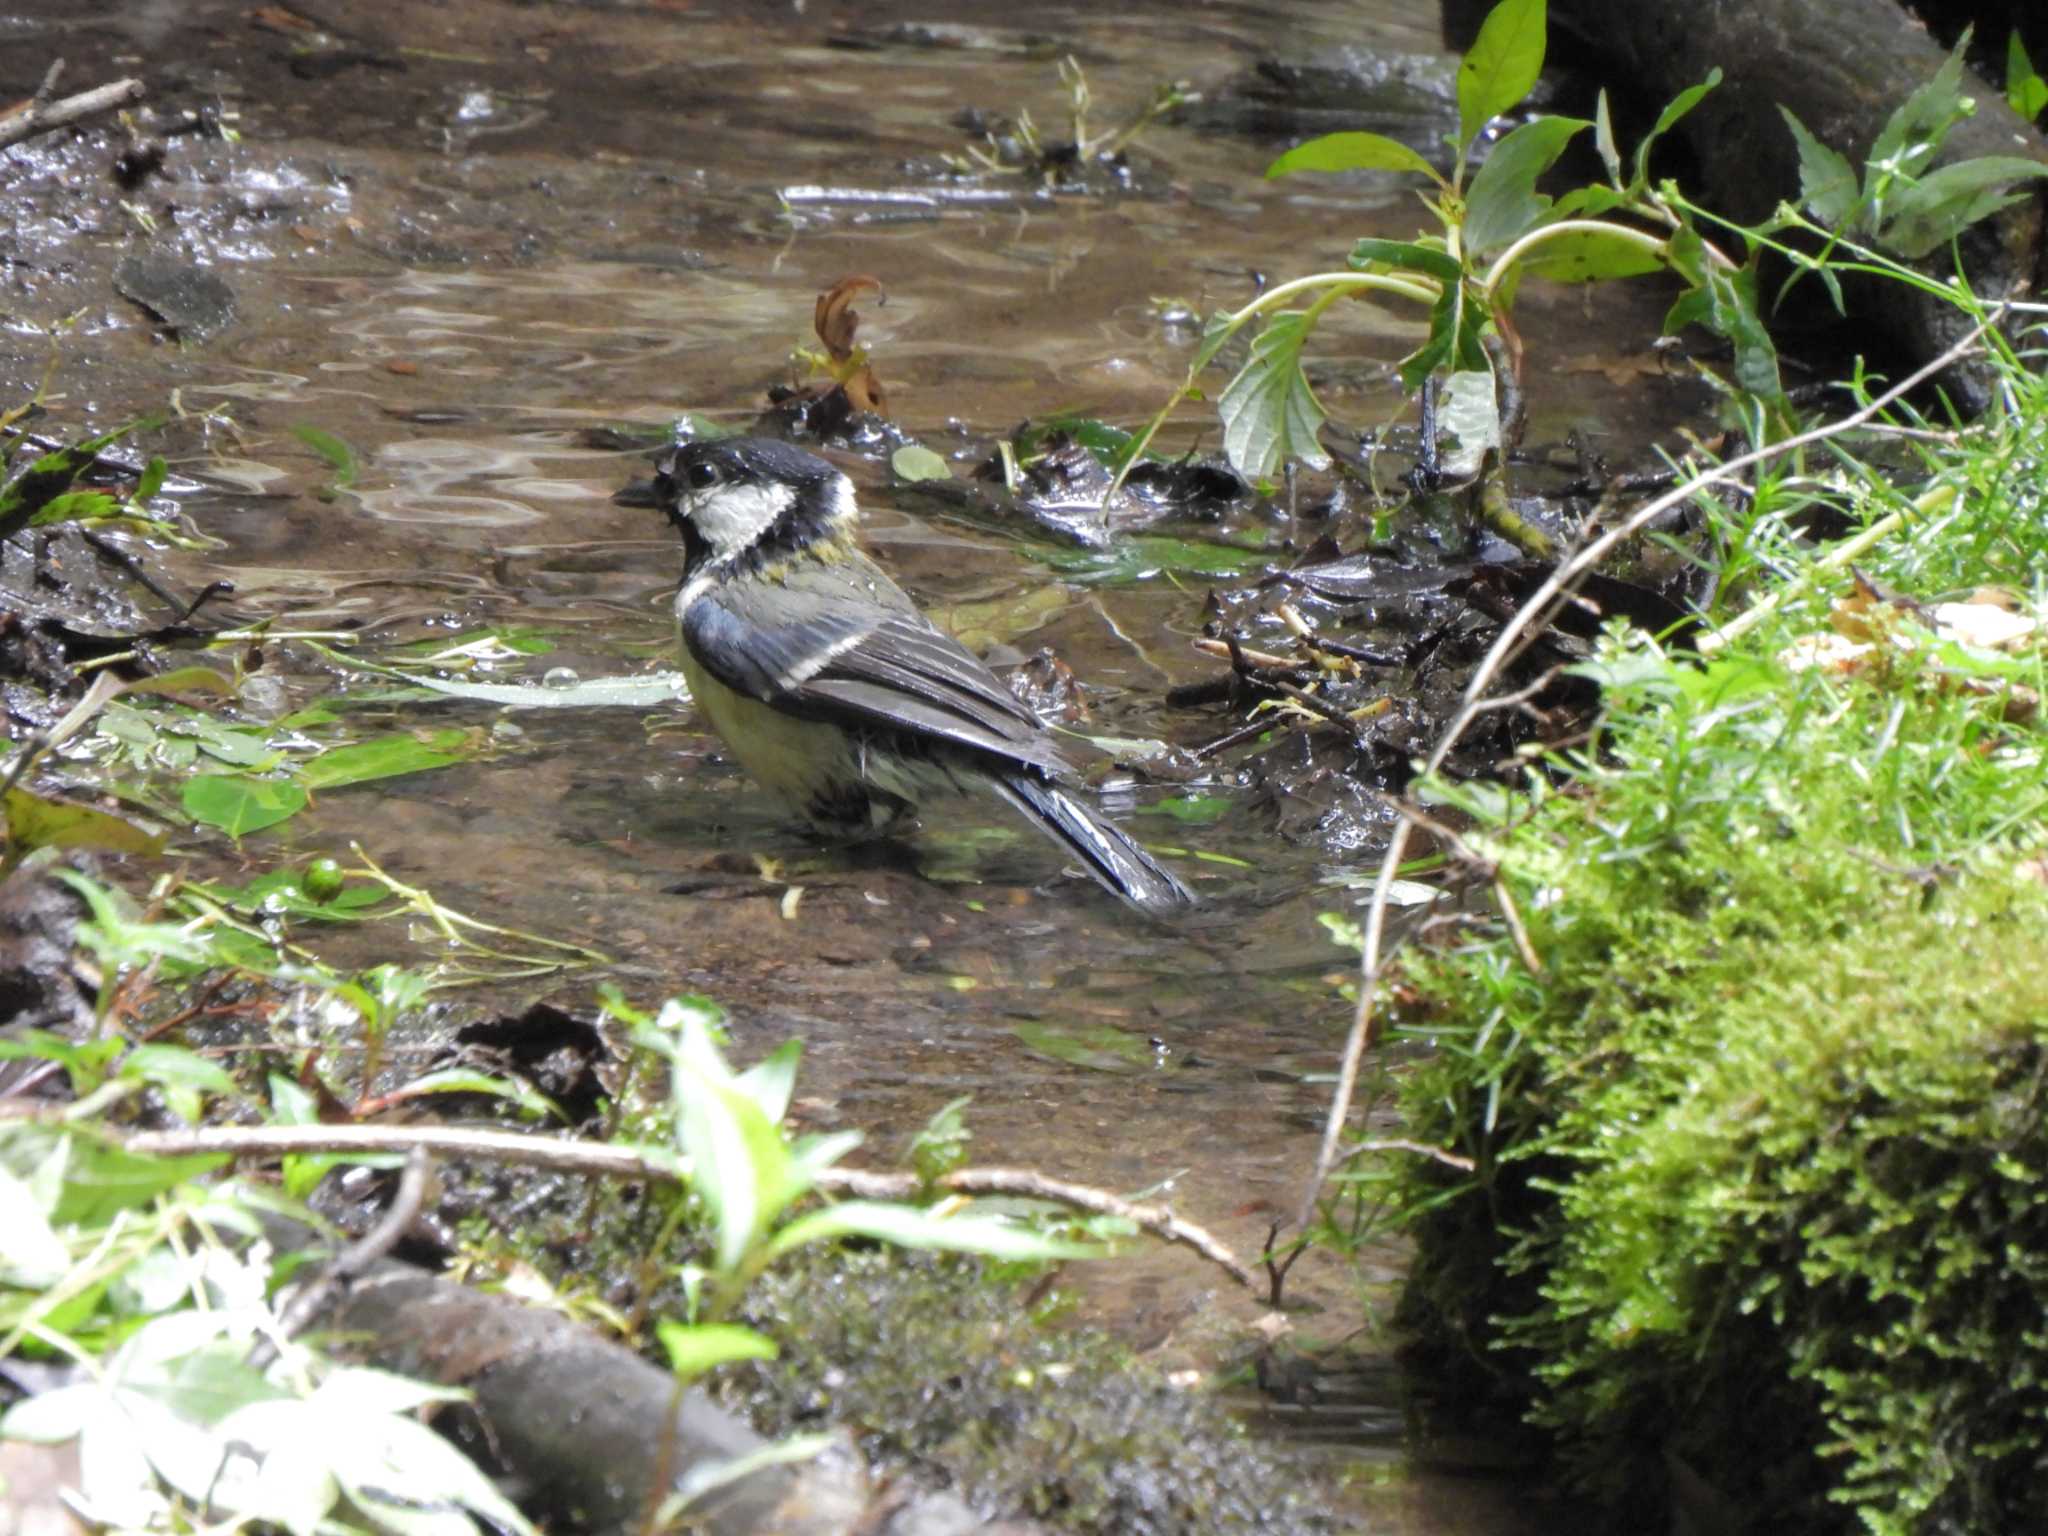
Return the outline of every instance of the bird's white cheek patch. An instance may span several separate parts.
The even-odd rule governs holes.
[[[721,485],[699,495],[687,514],[716,557],[724,558],[750,547],[796,501],[796,491],[787,485]]]

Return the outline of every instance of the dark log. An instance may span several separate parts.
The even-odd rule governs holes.
[[[368,1356],[388,1369],[474,1392],[475,1420],[456,1434],[480,1460],[497,1462],[517,1477],[519,1501],[557,1529],[630,1536],[643,1531],[658,1478],[672,1488],[693,1470],[749,1455],[767,1442],[694,1388],[678,1393],[674,1377],[562,1316],[424,1274],[403,1264],[387,1263],[336,1308],[326,1325],[365,1338]],[[809,1462],[761,1468],[690,1505],[686,1528],[716,1536],[985,1536],[1033,1536],[1041,1528],[1022,1523],[990,1524],[951,1495],[890,1487],[871,1491],[848,1444]]]
[[[1886,118],[1911,90],[1928,80],[1945,59],[1945,50],[1893,0],[1550,0],[1553,60],[1574,54],[1615,91],[1622,85],[1651,111],[1719,66],[1725,79],[1679,127],[1699,162],[1698,184],[1686,188],[1705,205],[1739,221],[1758,222],[1800,194],[1796,145],[1778,107],[1788,106],[1814,134],[1859,167]],[[1978,294],[1994,301],[2038,289],[2048,270],[2044,241],[2044,198],[2037,186],[2033,195],[1969,229],[1959,242],[1965,268]],[[1934,358],[1968,332],[1968,321],[1955,307],[1889,285],[1861,291],[1865,312],[1915,364]],[[1978,110],[1950,131],[1939,159],[1942,164],[1989,155],[2029,157],[2048,164],[2048,142],[2012,112],[1998,87],[1974,78],[1967,84]],[[1457,42],[1490,5],[1444,0],[1446,37]],[[1982,379],[1953,370],[1942,380],[1965,408],[1980,409],[1987,399]],[[1926,269],[1946,275],[1945,258],[1936,255]]]

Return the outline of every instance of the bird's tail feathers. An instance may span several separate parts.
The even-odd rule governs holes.
[[[991,781],[996,791],[1045,833],[1078,857],[1095,880],[1136,909],[1160,915],[1195,905],[1195,896],[1121,829],[1065,791],[1045,781],[1021,775]]]

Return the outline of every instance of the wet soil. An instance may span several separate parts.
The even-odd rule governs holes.
[[[158,442],[221,489],[183,505],[224,548],[180,566],[192,584],[229,577],[236,615],[397,640],[491,624],[537,625],[557,642],[542,666],[606,676],[663,664],[679,554],[656,516],[609,500],[644,465],[583,435],[607,423],[662,426],[684,411],[746,424],[807,334],[814,296],[850,272],[883,280],[861,330],[903,427],[943,452],[1063,409],[1134,423],[1175,388],[1196,335],[1175,313],[1242,304],[1264,279],[1338,267],[1356,236],[1413,234],[1417,205],[1394,176],[1260,180],[1289,131],[1332,127],[1322,96],[1290,116],[1281,66],[1341,57],[1382,78],[1413,143],[1441,137],[1446,71],[1430,9],[1389,3],[951,7],[943,27],[904,5],[191,4],[43,3],[0,13],[0,96],[26,96],[59,54],[70,86],[138,73],[156,106],[228,121],[239,142],[182,132],[138,186],[112,179],[121,133],[56,134],[0,155],[0,190],[16,220],[0,241],[0,376],[17,399],[45,368],[48,329],[65,321],[47,404],[67,429],[173,407]],[[731,1008],[741,1058],[802,1038],[801,1114],[814,1126],[863,1126],[884,1158],[945,1100],[969,1093],[976,1161],[1023,1164],[1120,1190],[1159,1189],[1246,1254],[1299,1196],[1346,1022],[1348,958],[1319,923],[1374,854],[1212,771],[1221,819],[1192,825],[1149,810],[1167,791],[1113,771],[1107,801],[1146,840],[1242,862],[1175,861],[1204,907],[1173,928],[1134,920],[993,806],[937,806],[907,851],[820,851],[789,828],[685,710],[521,712],[491,759],[326,796],[283,831],[250,838],[238,857],[251,871],[360,843],[387,869],[466,911],[603,949],[630,996],[702,991]],[[1158,570],[1114,584],[1048,568],[1045,540],[966,521],[853,456],[871,549],[935,612],[967,624],[998,664],[1051,647],[1083,682],[1091,735],[1198,744],[1239,724],[1228,711],[1167,708],[1167,690],[1221,670],[1192,647],[1212,576]],[[1665,297],[1647,289],[1524,295],[1533,443],[1580,436],[1621,456],[1698,405],[1647,353]],[[962,108],[1064,124],[1058,57],[1082,63],[1103,124],[1140,106],[1168,75],[1192,81],[1208,108],[1150,130],[1101,195],[1055,194],[1028,177],[954,178],[937,157],[963,148]],[[1530,1530],[1513,1490],[1406,1463],[1401,1389],[1390,1368],[1321,1400],[1313,1436],[1365,1470],[1376,1528],[1426,1532]],[[1145,1251],[1081,1280],[1101,1316],[1167,1361],[1206,1364],[1257,1306],[1178,1253]],[[1421,336],[1416,316],[1353,305],[1327,322],[1316,383],[1334,416],[1369,430],[1402,414],[1391,364]],[[114,278],[140,258],[184,263],[229,291],[180,337]],[[1289,1278],[1304,1329],[1338,1338],[1359,1320],[1356,1276],[1313,1256]],[[1231,558],[1250,577],[1320,534],[1268,511],[1243,527],[1266,546]],[[490,724],[494,707],[454,702],[384,706],[391,725]],[[279,648],[291,698],[326,692],[334,677]],[[352,446],[352,484],[294,434],[305,426]],[[498,998],[586,1003],[587,972]],[[389,959],[392,934],[335,940],[336,961]],[[1390,1250],[1363,1265],[1382,1296],[1402,1261]]]

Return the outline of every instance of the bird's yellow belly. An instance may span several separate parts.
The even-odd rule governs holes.
[[[680,658],[681,669],[700,712],[752,778],[764,788],[788,801],[798,812],[809,814],[813,803],[859,782],[858,770],[844,732],[830,725],[796,719],[735,691],[709,676],[683,645]]]

